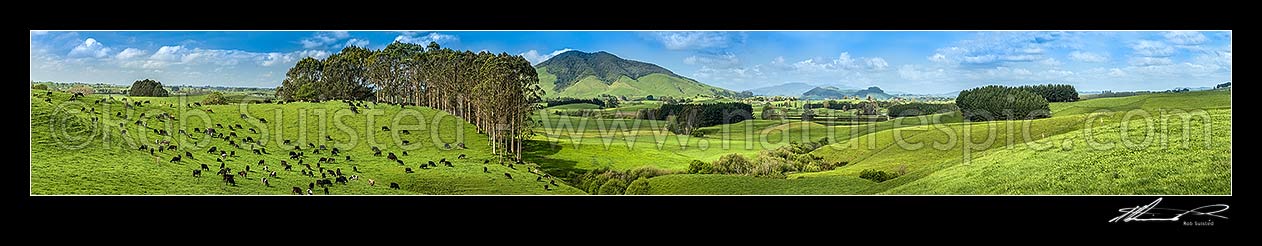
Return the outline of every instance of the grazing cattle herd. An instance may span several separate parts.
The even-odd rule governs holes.
[[[170,142],[175,138],[183,137],[198,143],[209,143],[209,146],[188,147],[194,149],[206,148],[206,153],[214,158],[220,165],[217,174],[221,176],[224,185],[237,186],[236,178],[247,178],[253,172],[248,164],[256,158],[255,166],[261,166],[265,176],[259,179],[262,186],[272,188],[271,181],[284,180],[286,176],[269,168],[265,156],[270,155],[266,150],[266,129],[237,132],[246,128],[239,123],[215,122],[213,127],[196,127],[189,131],[178,129],[178,135],[168,134],[167,129],[153,128],[147,120],[152,119],[162,122],[180,120],[165,112],[155,115],[139,114],[134,122],[134,126],[147,128],[160,137],[152,143],[153,147],[142,143],[137,150],[161,159],[165,149],[173,153],[168,162],[179,166],[191,162],[198,166],[191,171],[192,178],[200,179],[202,172],[211,170],[207,164],[198,162],[210,160],[197,158],[191,151],[176,152],[180,148]],[[330,187],[345,186],[360,179],[360,169],[355,165],[351,165],[352,174],[342,172],[341,167],[330,167],[326,169],[324,165],[339,165],[335,156],[344,156],[345,164],[352,163],[352,155],[344,152],[337,147],[329,148],[325,144],[306,143],[307,151],[298,142],[290,139],[284,139],[281,147],[292,146],[294,151],[289,151],[288,160],[278,160],[284,172],[292,172],[293,168],[288,161],[295,161],[306,169],[299,169],[301,176],[312,179],[305,191],[306,195],[313,195],[316,186],[320,186],[325,194],[332,194]],[[145,107],[151,102],[136,100],[129,102],[127,98],[116,99],[111,96],[94,101],[96,105],[118,103],[129,109]],[[456,166],[445,157],[436,162],[431,159],[418,166],[419,170],[440,170],[438,164],[451,168]],[[402,158],[393,152],[387,152],[384,161],[394,162],[403,167],[402,174],[413,174],[417,171],[407,166]],[[543,182],[545,177],[551,182],[542,188],[550,191],[552,186],[557,186],[554,177],[538,171],[536,181]],[[213,110],[198,103],[184,104],[193,109],[200,109],[209,114],[214,114]],[[368,103],[355,103],[346,101],[354,112],[358,113],[358,108],[368,108]],[[254,158],[241,157],[234,153],[236,149],[248,149]],[[380,158],[383,150],[377,146],[370,146],[374,156]],[[121,121],[129,122],[128,115],[121,112],[113,116]],[[305,162],[309,152],[315,160],[316,168]],[[389,189],[403,189],[399,182],[389,182]],[[302,187],[293,187],[290,193],[300,195],[304,193]],[[238,117],[244,122],[255,117],[242,113]],[[231,164],[242,165],[243,169],[233,174]],[[153,126],[169,128],[180,124],[162,123]],[[491,173],[486,165],[491,160],[483,160],[483,173]],[[44,102],[52,103],[52,92],[47,92]],[[375,187],[376,180],[368,177],[367,182],[369,187]],[[86,96],[75,93],[69,100],[77,100]],[[467,154],[461,153],[454,159],[464,160],[468,158]],[[443,150],[453,150],[452,144],[444,144]],[[509,180],[514,179],[510,173],[506,172],[502,175]],[[457,149],[466,149],[464,143],[456,143]],[[124,129],[119,132],[127,139],[128,130]],[[327,141],[335,141],[333,137],[325,135],[323,139]],[[259,123],[267,124],[264,118],[256,118]],[[95,106],[91,110],[81,109],[84,113],[96,111]],[[382,126],[382,131],[390,131],[390,127]],[[401,134],[410,134],[409,130],[400,130]],[[408,156],[407,151],[402,151],[402,156]],[[376,162],[370,158],[366,163]],[[123,123],[119,123],[120,128],[125,128]],[[411,143],[403,140],[404,146]],[[97,118],[93,117],[92,121],[96,124]],[[145,135],[147,130],[138,132]],[[207,137],[210,141],[200,141]],[[320,177],[314,175],[318,172]]]

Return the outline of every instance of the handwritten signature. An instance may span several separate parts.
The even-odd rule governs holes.
[[[1227,217],[1216,214],[1227,210],[1230,206],[1223,204],[1219,204],[1203,206],[1188,210],[1165,208],[1159,208],[1155,206],[1163,200],[1159,197],[1157,200],[1147,205],[1120,209],[1118,211],[1124,213],[1108,221],[1111,222],[1152,221],[1177,221],[1185,215],[1213,216],[1218,218],[1227,219]],[[1139,218],[1147,214],[1148,218]],[[1161,217],[1172,215],[1172,217]]]

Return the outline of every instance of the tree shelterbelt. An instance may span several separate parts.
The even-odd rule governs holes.
[[[301,60],[287,72],[286,78],[276,92],[278,98],[289,101],[298,100],[318,101],[329,100],[372,100],[383,103],[432,107],[459,117],[476,126],[480,132],[488,134],[493,154],[512,154],[520,161],[523,139],[532,133],[529,120],[545,92],[538,85],[538,77],[534,68],[525,58],[504,53],[460,51],[444,48],[433,42],[425,46],[415,44],[395,42],[380,51],[351,46],[322,60],[307,58]]]

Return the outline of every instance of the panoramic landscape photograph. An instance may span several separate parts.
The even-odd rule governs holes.
[[[347,31],[106,31],[30,30],[30,195],[612,195],[1232,195],[1232,98],[1231,31],[1183,30],[1159,31]]]

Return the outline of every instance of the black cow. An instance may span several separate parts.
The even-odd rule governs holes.
[[[410,141],[406,140],[402,140],[402,144],[405,145],[409,145],[410,143]]]
[[[312,143],[308,143],[308,146],[311,148],[315,148],[316,146]]]
[[[179,162],[181,161],[181,157],[177,155],[178,156],[174,156],[170,161],[172,163]]]
[[[258,118],[261,123],[266,123],[268,122],[264,119],[266,118],[260,118],[262,117]]]
[[[260,150],[256,149],[253,149],[252,152],[257,155],[261,155],[261,154]]]
[[[401,165],[405,165],[405,163],[400,159],[399,159],[394,160],[398,163],[397,164]]]
[[[194,169],[192,173],[192,176],[195,177],[200,177],[201,175],[201,170],[199,169]]]
[[[302,189],[298,187],[292,187],[292,193],[299,195],[303,194],[302,193]]]
[[[329,195],[330,193],[329,189],[327,188],[329,187],[325,187],[324,189],[324,193],[325,195]]]
[[[349,156],[345,156],[345,160],[348,161],[352,161],[351,156],[347,155]]]
[[[409,134],[411,133],[407,130],[401,130],[401,133],[404,134]]]
[[[229,174],[224,174],[223,176],[223,180],[228,183],[234,186],[236,186],[235,178],[233,175]]]
[[[206,152],[209,153],[213,153],[217,151],[217,147],[213,146]]]
[[[509,179],[513,179],[512,178],[511,174],[510,174],[506,172],[506,173],[503,174]]]
[[[313,189],[315,187],[315,183],[309,183],[309,188],[307,189]]]
[[[337,177],[335,181],[335,182],[340,183],[344,185],[346,185],[348,183],[348,179],[345,177]]]
[[[390,129],[386,126],[382,126],[382,131],[389,131]]]
[[[201,164],[201,169],[205,170],[209,170],[208,166],[205,164]]]
[[[413,173],[413,170],[409,167],[410,168],[405,168],[405,173]]]
[[[393,160],[397,160],[397,156],[394,153],[390,152],[389,152],[387,156],[388,159]]]
[[[484,173],[489,173],[489,172],[488,168],[484,166],[483,169]]]
[[[408,155],[407,151],[403,151],[402,154],[402,156],[408,156]]]
[[[191,159],[194,159],[193,155],[190,152],[186,151],[185,154],[185,156]]]
[[[400,186],[396,183],[392,182],[391,184],[390,182],[390,188],[393,189],[400,189]]]
[[[464,154],[460,154],[458,157],[458,159],[466,159],[466,155]]]

